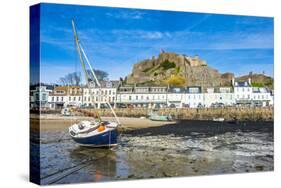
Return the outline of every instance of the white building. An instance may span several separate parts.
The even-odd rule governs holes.
[[[53,88],[50,86],[38,85],[40,86],[31,86],[30,91],[30,108],[33,109],[38,108],[43,109],[47,109],[49,108],[48,99],[49,95],[52,91]]]
[[[48,99],[49,105],[51,109],[61,109],[68,106],[81,106],[82,102],[82,88],[79,86],[56,86],[58,87],[54,87],[54,89],[50,94]]]
[[[182,108],[184,104],[185,94],[185,88],[178,88],[174,87],[176,88],[170,88],[168,89],[167,98],[167,105],[170,107]]]
[[[101,88],[97,88],[93,85],[91,85],[91,90],[87,87],[73,86],[61,86],[55,87],[52,93],[50,94],[49,99],[50,108],[55,109],[60,109],[64,107],[71,106],[78,106],[76,107],[85,106],[92,106],[94,105],[98,108],[102,107],[106,107],[106,102],[108,102],[114,105],[116,100],[117,89],[119,85],[119,81],[101,81]]]
[[[233,81],[232,80],[234,89],[235,103],[238,105],[249,105],[262,106],[266,106],[273,105],[273,97],[271,93],[267,88],[261,87],[253,87],[251,83],[251,79],[248,79],[248,81]]]
[[[222,87],[218,88],[207,88],[206,93],[204,93],[204,106],[206,107],[210,107],[214,105],[217,105],[230,106],[235,104],[235,100],[233,92],[231,87]]]
[[[204,94],[202,92],[202,88],[200,87],[187,87],[183,96],[183,103],[182,107],[188,107],[193,108],[204,107]]]
[[[98,88],[94,86],[93,85],[91,89],[85,87],[84,89],[83,87],[83,102],[82,102],[84,106],[92,106],[95,104],[97,108],[104,107],[108,106],[105,104],[108,102],[113,106],[115,106],[116,102],[117,94],[117,89],[119,86],[119,81],[101,81],[101,88]],[[91,98],[92,96],[92,100]]]
[[[136,87],[129,86],[125,87],[120,87],[117,94],[117,99],[116,103],[118,104],[122,104],[129,105],[136,107],[152,107],[156,106],[163,107],[167,102],[167,88],[165,87]]]

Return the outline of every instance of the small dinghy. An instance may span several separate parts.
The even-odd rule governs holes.
[[[153,121],[172,121],[172,119],[171,115],[165,115],[157,113],[157,110],[153,109],[155,110],[153,110],[149,113],[148,118]]]
[[[218,122],[224,122],[225,120],[225,119],[221,117],[219,118],[213,118],[213,121]]]
[[[69,133],[72,139],[77,143],[82,146],[95,147],[109,147],[117,145],[117,139],[118,133],[117,128],[120,124],[119,120],[114,111],[110,103],[106,102],[108,106],[113,114],[116,122],[110,121],[103,121],[98,113],[97,116],[98,118],[91,121],[82,121],[73,125],[69,129]],[[80,59],[85,76],[86,80],[86,84],[89,89],[91,89],[90,85],[97,85],[101,90],[101,86],[89,61],[82,47],[78,38],[75,26],[74,21],[72,21],[73,30],[75,38],[76,46]],[[92,75],[93,80],[89,78],[89,74],[87,70],[86,71],[86,66],[84,62],[84,58],[87,63],[89,67],[90,72]],[[91,101],[95,106],[92,94],[91,92]],[[91,84],[91,82],[95,82],[95,84]]]

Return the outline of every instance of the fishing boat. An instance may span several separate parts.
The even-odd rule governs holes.
[[[172,119],[171,115],[162,115],[164,114],[160,115],[161,114],[157,113],[157,110],[154,109],[153,111],[152,109],[148,116],[148,120],[149,119],[153,121],[171,121]]]
[[[120,124],[120,122],[110,103],[106,101],[106,103],[111,110],[112,114],[114,115],[115,121],[103,121],[98,113],[96,118],[91,121],[82,121],[73,125],[69,127],[69,134],[73,140],[77,143],[82,146],[95,147],[109,147],[117,145],[117,139],[118,133],[117,128]],[[80,60],[85,77],[87,87],[90,89],[93,85],[97,86],[101,91],[101,85],[95,74],[95,73],[83,48],[80,41],[79,41],[77,32],[74,21],[72,20],[73,33],[74,33],[76,48],[79,55]],[[93,96],[90,96],[91,100],[95,107]],[[87,71],[85,62],[87,63],[90,73]],[[89,74],[92,74],[93,81],[89,76]],[[95,81],[95,84],[90,83]]]

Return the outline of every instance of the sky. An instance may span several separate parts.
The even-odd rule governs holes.
[[[40,29],[41,59],[41,82],[48,83],[56,83],[60,77],[72,72],[78,71],[82,72],[81,66],[75,46],[74,37],[72,30],[71,20],[74,18],[80,41],[94,69],[98,69],[106,71],[109,75],[109,79],[118,79],[126,76],[131,73],[134,64],[142,60],[151,58],[158,55],[161,49],[167,52],[174,52],[190,56],[199,55],[201,59],[205,60],[210,67],[217,69],[221,73],[228,72],[232,72],[237,76],[247,74],[251,71],[258,73],[264,72],[267,75],[273,76],[274,47],[273,18],[267,17],[240,16],[168,11],[146,10],[73,5],[41,4]]]

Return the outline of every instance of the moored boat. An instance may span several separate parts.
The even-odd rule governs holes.
[[[117,144],[117,139],[118,135],[117,128],[117,124],[113,122],[104,121],[102,122],[97,122],[83,121],[81,122],[73,125],[69,128],[69,132],[73,140],[82,146],[95,147],[107,147],[116,146]]]
[[[160,115],[155,111],[157,110],[153,110],[149,113],[148,118],[149,119],[153,121],[171,121],[172,119],[171,115]]]
[[[121,124],[113,109],[110,103],[106,102],[108,106],[113,114],[116,122],[112,121],[103,121],[97,113],[97,118],[92,121],[82,121],[78,123],[72,125],[69,129],[69,134],[73,140],[77,143],[82,146],[97,147],[109,147],[117,145],[117,140],[118,134],[117,127]],[[73,30],[75,38],[76,46],[80,59],[82,66],[83,71],[85,75],[86,84],[89,89],[92,88],[89,86],[95,85],[101,89],[101,86],[89,61],[84,50],[81,45],[79,40],[75,26],[74,21],[72,21]],[[90,72],[88,72],[85,65],[84,60],[85,60],[89,68]],[[91,100],[95,107],[93,96],[90,96]],[[89,78],[89,74],[91,74],[93,79]],[[90,83],[94,82],[95,84]]]

